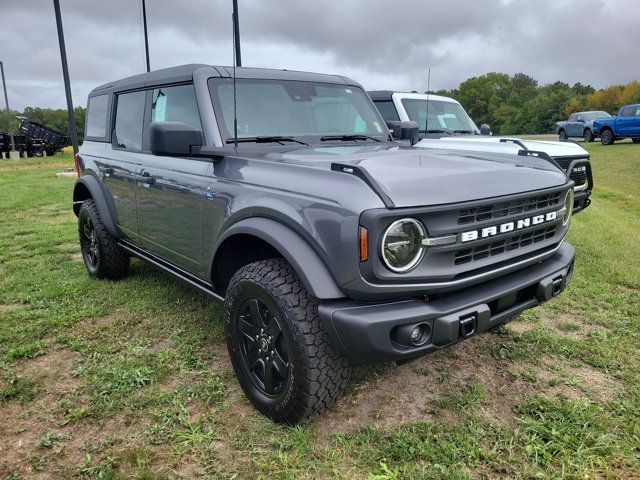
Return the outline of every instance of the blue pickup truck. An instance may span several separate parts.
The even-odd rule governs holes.
[[[616,139],[631,138],[634,143],[640,143],[640,104],[629,105],[623,106],[615,117],[596,119],[593,125],[593,131],[594,135],[599,135],[603,145],[612,145]]]

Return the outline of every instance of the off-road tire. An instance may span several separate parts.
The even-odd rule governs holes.
[[[600,137],[602,145],[611,145],[614,143],[615,139],[613,133],[610,129],[606,129],[600,132]]]
[[[116,238],[110,235],[106,229],[93,199],[88,199],[83,202],[78,213],[78,228],[82,257],[88,272],[91,276],[102,279],[117,280],[127,275],[130,263],[130,256],[121,248],[117,244]],[[91,238],[91,232],[94,236],[93,244]]]
[[[640,138],[633,138],[632,141],[634,143],[640,143]]]
[[[585,141],[590,143],[593,142],[595,137],[594,138],[593,132],[589,129],[585,129],[583,135],[584,142]]]
[[[565,130],[561,129],[558,134],[559,136],[559,140],[562,141],[566,141],[567,139],[568,138]]]
[[[228,350],[235,373],[243,390],[255,408],[274,421],[292,424],[297,424],[331,407],[342,394],[349,383],[350,363],[342,354],[335,349],[327,332],[322,328],[318,312],[318,301],[309,295],[295,271],[284,259],[278,258],[254,262],[243,267],[235,273],[229,284],[225,301],[225,328]],[[253,341],[252,336],[239,333],[239,323],[247,317],[240,315],[246,302],[252,302],[255,296],[277,315],[282,340],[289,342],[287,379],[280,381],[282,392],[269,396],[266,392],[266,381],[259,387],[246,359],[249,354],[244,352]],[[256,371],[265,372],[268,367],[258,361]]]

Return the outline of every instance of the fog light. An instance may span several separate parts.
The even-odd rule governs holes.
[[[412,343],[417,344],[422,337],[424,333],[424,326],[421,324],[413,328],[413,329],[410,336]]]

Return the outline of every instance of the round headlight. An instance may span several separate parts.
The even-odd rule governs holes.
[[[566,226],[570,220],[573,211],[574,203],[574,194],[573,189],[569,189],[566,194],[564,201],[564,207],[563,226]]]
[[[426,233],[422,224],[417,220],[410,218],[405,218],[394,222],[388,227],[383,236],[381,250],[382,258],[386,266],[391,270],[398,273],[406,272],[410,270],[418,264],[424,254],[425,248],[422,243]]]

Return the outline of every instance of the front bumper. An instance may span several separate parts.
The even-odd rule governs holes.
[[[326,302],[320,305],[319,312],[324,327],[329,333],[337,346],[349,357],[359,362],[378,360],[399,360],[413,358],[447,347],[461,340],[505,322],[525,310],[536,306],[552,298],[561,292],[571,280],[575,253],[574,247],[565,242],[554,255],[537,264],[476,286],[444,296],[428,303],[420,300],[410,300],[386,303],[369,303],[353,301]],[[421,323],[425,332],[422,343],[418,346],[411,345],[406,332]]]

